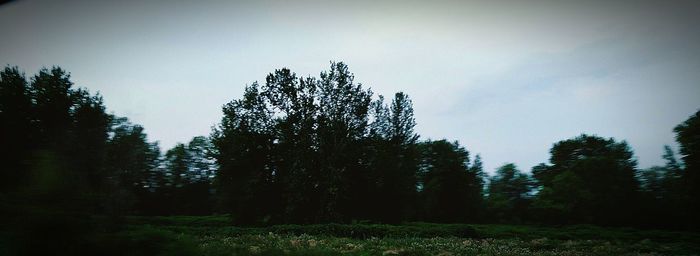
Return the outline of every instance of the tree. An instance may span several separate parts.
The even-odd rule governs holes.
[[[475,173],[470,171],[468,166],[469,160],[469,154],[467,150],[460,146],[457,142],[451,143],[445,140],[422,142],[420,146],[422,155],[421,172],[423,172],[423,187],[421,192],[424,203],[426,220],[438,222],[455,222],[474,221],[479,214],[481,200],[482,182]]]
[[[266,83],[262,93],[270,103],[275,116],[273,131],[275,147],[273,161],[275,165],[275,190],[281,203],[279,209],[274,210],[281,221],[301,223],[310,222],[317,217],[321,191],[319,191],[320,177],[318,165],[317,117],[319,108],[316,95],[318,86],[315,78],[299,78],[288,69],[282,69],[270,74],[266,77]]]
[[[15,223],[19,240],[31,239],[32,244],[42,244],[43,253],[65,250],[65,244],[74,244],[85,240],[85,231],[94,230],[94,225],[116,227],[102,221],[91,221],[89,215],[111,213],[114,205],[108,202],[117,197],[108,186],[110,176],[106,160],[112,116],[106,113],[106,108],[99,93],[94,95],[84,89],[74,88],[69,73],[58,67],[43,68],[28,81],[18,69],[6,67],[0,74],[0,117],[2,125],[0,138],[3,144],[3,164],[2,179],[3,205],[13,205],[12,212],[17,216],[9,216],[9,222]],[[39,254],[34,247],[17,249],[26,250],[26,254]]]
[[[214,177],[217,169],[216,161],[214,157],[215,152],[210,140],[204,136],[195,136],[191,140],[187,145],[188,154],[190,158],[190,179],[196,182],[203,182],[210,183]]]
[[[370,132],[369,147],[373,156],[367,156],[371,170],[370,179],[374,181],[374,189],[373,194],[370,198],[372,207],[376,212],[374,218],[383,222],[398,222],[403,221],[416,214],[412,207],[417,201],[417,177],[419,161],[419,155],[417,144],[418,135],[414,133],[415,121],[411,99],[405,94],[400,92],[395,94],[390,106],[382,106],[383,97],[380,97],[378,102],[374,103],[374,121],[371,125]]]
[[[574,138],[555,143],[551,150],[550,165],[540,165],[533,169],[533,174],[542,188],[535,203],[541,210],[558,212],[560,216],[570,222],[578,222],[611,225],[628,224],[636,218],[634,208],[638,195],[639,184],[635,178],[636,168],[636,161],[627,143],[585,134]]]
[[[195,215],[212,214],[214,206],[213,196],[211,192],[211,178],[214,172],[215,164],[211,154],[212,146],[205,137],[196,136],[187,144],[179,143],[167,151],[163,159],[163,164],[156,168],[151,178],[148,191],[144,196],[143,210],[145,214],[162,215]]]
[[[263,87],[255,83],[247,87],[242,99],[232,101],[224,106],[224,116],[221,123],[212,133],[212,140],[220,168],[216,180],[219,198],[238,222],[247,224],[277,222],[294,223],[343,222],[365,219],[385,221],[400,221],[406,219],[416,196],[416,178],[418,156],[415,146],[418,137],[413,130],[415,123],[410,97],[402,93],[397,93],[390,106],[385,105],[381,96],[379,101],[372,102],[372,91],[354,82],[354,76],[343,63],[331,63],[330,70],[321,73],[319,78],[300,78],[288,69],[281,69],[269,74]]]
[[[106,160],[107,172],[107,179],[110,181],[109,188],[114,195],[110,200],[109,204],[113,211],[125,213],[132,209],[135,205],[137,209],[145,209],[143,197],[149,189],[154,186],[153,177],[156,173],[156,169],[159,165],[160,151],[157,143],[149,143],[143,127],[139,125],[132,124],[125,118],[114,118],[111,127],[111,131],[110,138],[107,144],[107,155]]]
[[[190,156],[186,146],[179,142],[176,146],[166,152],[165,157],[166,172],[166,176],[169,176],[168,185],[178,188],[182,187],[186,184],[190,169],[191,161],[191,156]]]
[[[72,139],[71,148],[69,151],[70,157],[72,163],[71,168],[76,171],[78,176],[74,181],[80,180],[84,180],[90,191],[105,193],[101,190],[104,185],[106,173],[105,159],[107,151],[108,137],[113,116],[106,113],[106,108],[102,98],[99,94],[92,96],[87,90],[79,89],[72,93],[74,102],[71,113],[73,121],[73,130],[71,134]]]
[[[275,167],[273,163],[274,138],[273,129],[273,116],[269,104],[259,91],[259,87],[256,82],[246,88],[242,99],[232,101],[223,107],[224,116],[220,124],[212,133],[212,141],[216,151],[215,157],[220,167],[215,180],[221,208],[232,213],[234,221],[244,224],[255,223],[271,217],[272,209],[277,203],[275,189]]]
[[[319,168],[320,178],[319,189],[321,197],[319,201],[320,206],[319,221],[325,222],[335,220],[349,220],[358,210],[358,198],[353,196],[362,192],[365,170],[360,160],[363,153],[363,140],[367,132],[370,106],[372,91],[363,89],[362,84],[354,84],[354,76],[343,62],[331,63],[330,71],[322,72],[318,81],[318,126],[317,131]]]
[[[682,174],[682,185],[687,196],[684,203],[691,225],[696,227],[700,226],[700,222],[696,218],[700,213],[700,111],[698,111],[673,129],[676,134],[676,139],[680,146],[680,154],[685,168]]]
[[[38,74],[33,77],[31,83],[31,91],[34,104],[34,110],[36,123],[38,130],[38,141],[39,146],[57,152],[70,147],[69,134],[72,124],[70,110],[73,104],[74,94],[71,88],[73,84],[70,80],[70,74],[58,67],[54,67],[50,70],[45,68],[40,70]]]
[[[495,217],[497,221],[520,222],[526,217],[531,197],[532,187],[532,183],[529,176],[519,171],[515,164],[509,163],[498,168],[495,175],[490,180],[488,187],[488,207],[491,212],[491,216]]]
[[[34,142],[34,136],[35,130],[32,121],[33,114],[31,93],[24,74],[20,72],[17,67],[5,67],[0,73],[0,124],[0,141],[2,141],[2,153],[0,153],[0,161],[3,165],[0,175],[0,193],[5,193],[16,190],[20,184],[26,182],[27,174],[30,162],[30,157]]]

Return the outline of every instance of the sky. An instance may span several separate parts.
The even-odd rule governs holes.
[[[19,0],[0,5],[0,64],[20,67],[30,77],[42,67],[60,66],[70,72],[75,85],[102,94],[109,111],[144,126],[150,140],[159,142],[163,150],[200,135],[207,135],[222,116],[221,105],[241,97],[245,86],[255,81],[264,82],[265,75],[284,66],[302,76],[316,76],[334,61],[346,62],[357,81],[388,98],[398,91],[406,92],[413,100],[418,132],[422,139],[458,140],[473,155],[480,154],[489,173],[504,163],[514,162],[523,172],[548,159],[552,143],[586,133],[628,141],[641,168],[664,164],[661,158],[664,144],[677,148],[672,129],[700,108],[700,5],[682,1],[266,1],[76,1]]]

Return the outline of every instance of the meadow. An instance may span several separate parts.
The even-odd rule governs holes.
[[[132,250],[131,255],[213,255],[697,255],[700,250],[700,233],[686,232],[602,227],[583,225],[554,227],[519,225],[407,223],[400,225],[370,224],[363,223],[351,224],[284,225],[264,227],[238,227],[230,225],[229,217],[223,216],[191,217],[187,216],[167,217],[127,217],[128,229],[119,234],[124,238],[122,244],[115,246],[116,250]]]

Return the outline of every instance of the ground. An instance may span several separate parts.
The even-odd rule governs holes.
[[[698,255],[700,251],[700,234],[692,232],[645,230],[626,228],[605,228],[585,225],[558,227],[547,227],[520,225],[484,225],[413,223],[398,225],[360,224],[286,225],[252,228],[233,227],[226,216],[216,216],[198,217],[178,216],[174,217],[128,217],[130,232],[147,232],[171,237],[177,241],[185,241],[197,254],[208,255],[478,255]]]

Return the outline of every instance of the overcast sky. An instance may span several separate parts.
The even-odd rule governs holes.
[[[489,172],[506,162],[514,162],[525,172],[538,163],[548,161],[549,150],[554,142],[586,133],[625,140],[632,146],[641,168],[660,164],[663,145],[676,146],[672,129],[700,108],[700,8],[696,5],[675,1],[249,1],[63,1],[19,0],[0,6],[0,64],[18,66],[30,76],[43,66],[59,65],[70,72],[76,85],[103,94],[109,111],[143,125],[151,141],[158,141],[164,150],[199,135],[208,135],[213,125],[220,121],[222,105],[241,96],[245,85],[264,80],[267,73],[286,66],[301,76],[316,76],[328,67],[331,60],[346,62],[358,81],[385,97],[402,90],[412,97],[418,125],[417,130],[422,138],[458,140],[473,154],[480,153]]]

